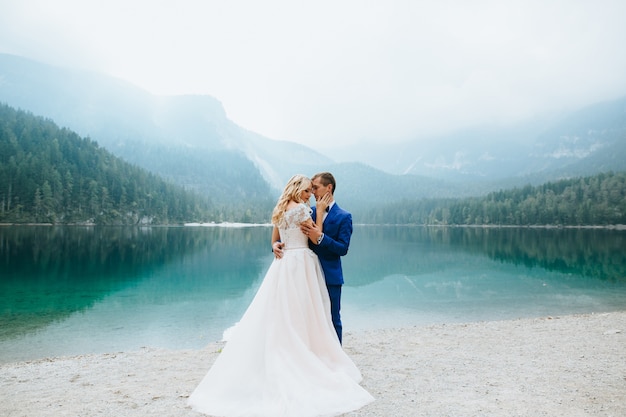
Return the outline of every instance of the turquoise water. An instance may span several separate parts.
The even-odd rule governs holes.
[[[221,338],[223,331],[238,320],[253,297],[272,259],[269,227],[224,228],[218,227],[92,228],[84,227],[4,227],[0,227],[0,362],[85,353],[128,351],[146,346],[178,349],[199,348]],[[342,307],[345,331],[449,322],[491,320],[621,310],[626,309],[626,232],[613,230],[438,228],[377,226],[356,226],[350,251],[343,264],[346,275]]]

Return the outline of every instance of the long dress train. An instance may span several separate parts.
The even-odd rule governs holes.
[[[357,409],[375,399],[358,384],[362,378],[358,369],[341,347],[331,321],[329,299],[322,270],[317,256],[309,249],[307,237],[299,230],[299,223],[310,216],[310,208],[303,203],[285,213],[284,224],[279,228],[281,239],[285,244],[284,256],[272,262],[256,295],[209,371],[189,398],[188,402],[194,410],[214,416],[227,417],[310,417],[333,416]]]

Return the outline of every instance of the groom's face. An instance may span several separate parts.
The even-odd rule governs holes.
[[[332,187],[331,184],[324,186],[318,177],[316,179],[312,181],[312,186],[313,194],[315,197],[316,201],[318,201],[327,193],[331,192]]]

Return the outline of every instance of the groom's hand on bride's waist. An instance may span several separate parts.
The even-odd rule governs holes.
[[[284,243],[280,242],[281,241],[277,241],[272,243],[272,252],[273,252],[276,259],[278,259],[282,258],[283,254],[283,251]]]

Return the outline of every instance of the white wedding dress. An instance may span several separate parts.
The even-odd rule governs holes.
[[[284,256],[273,261],[256,295],[238,324],[234,327],[226,344],[209,371],[189,398],[188,403],[195,410],[212,416],[229,417],[305,417],[334,416],[357,409],[375,399],[358,384],[362,375],[341,347],[331,321],[329,299],[318,257],[308,248],[308,238],[299,230],[299,224],[310,217],[310,208],[303,203],[285,213],[284,224],[279,227],[281,241],[285,243]]]

